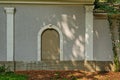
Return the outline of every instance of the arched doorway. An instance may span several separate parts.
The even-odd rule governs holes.
[[[56,30],[51,28],[52,29],[48,29],[44,30],[41,36],[41,60],[44,61],[58,60],[60,60],[60,38],[59,34]]]
[[[55,34],[59,36],[58,40],[59,38],[59,60],[62,61],[63,61],[63,36],[61,30],[56,26],[50,24],[48,25],[47,25],[41,28],[38,33],[38,48],[37,59],[38,61],[42,61],[43,60],[42,56],[43,57],[42,53],[43,55],[42,50],[42,36],[44,33],[45,32],[51,30],[56,31],[52,34],[56,33]],[[51,60],[58,60],[58,58],[52,59],[51,57]],[[45,34],[47,34],[46,32]],[[50,48],[51,48],[51,47],[50,46]]]

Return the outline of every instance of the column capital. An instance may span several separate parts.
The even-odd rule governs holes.
[[[15,8],[13,7],[5,7],[4,9],[7,14],[14,14],[15,12]]]
[[[93,12],[94,6],[95,5],[89,5],[85,6],[86,13],[87,12]]]

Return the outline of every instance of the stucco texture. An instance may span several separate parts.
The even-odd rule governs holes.
[[[111,35],[109,27],[109,21],[108,23],[107,19],[94,19],[94,45],[93,43],[94,47],[93,49],[94,51],[94,59],[98,61],[112,61],[113,60],[113,56],[112,45],[111,36],[109,35]]]
[[[16,60],[21,61],[21,60],[30,61],[36,61],[37,59],[37,52],[38,54],[37,47],[38,44],[37,39],[38,33],[41,28],[49,24],[55,25],[56,26],[60,29],[63,34],[64,39],[63,42],[63,60],[80,60],[84,59],[84,41],[85,27],[84,22],[85,22],[84,10],[83,6],[56,6],[58,5],[54,6],[33,6],[35,5],[31,6],[27,5],[28,6],[21,5],[23,6],[15,6],[16,10],[15,17],[15,56]]]
[[[7,56],[6,53],[6,15],[4,14],[4,10],[1,6],[0,9],[0,61],[5,61],[7,57],[5,56]]]
[[[10,5],[0,5],[0,60],[6,60],[7,53],[6,52],[6,16],[4,12],[4,7],[8,7],[11,6],[15,8],[16,9],[14,19],[14,42],[15,40],[14,46],[15,60],[18,61],[37,61],[38,55],[38,32],[45,26],[49,24],[55,25],[55,26],[59,28],[59,29],[62,33],[63,37],[63,60],[65,61],[76,60],[76,61],[85,59],[85,10],[84,6],[72,5],[16,5],[12,4]],[[94,19],[94,42],[93,46],[94,54],[93,56],[94,60],[99,61],[111,61],[113,56],[112,50],[112,46],[111,41],[109,28],[107,20],[104,20]]]

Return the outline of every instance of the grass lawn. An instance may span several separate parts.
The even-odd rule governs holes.
[[[20,74],[22,75],[19,74],[16,74],[12,72],[8,72],[4,73],[0,73],[0,80],[27,80],[29,78],[25,75]]]

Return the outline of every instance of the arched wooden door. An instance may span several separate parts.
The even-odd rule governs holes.
[[[41,39],[42,37],[41,42],[41,54],[42,52],[41,57],[42,61],[47,61],[56,60],[60,60],[60,40],[59,35],[57,31],[53,29],[46,29],[42,34]]]

